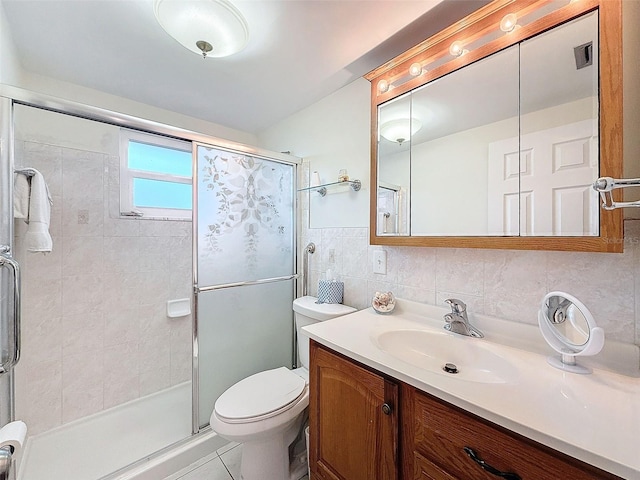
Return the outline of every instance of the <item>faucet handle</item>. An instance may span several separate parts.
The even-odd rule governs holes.
[[[446,303],[451,307],[453,313],[461,314],[465,312],[467,307],[465,303],[461,300],[453,298],[449,298],[451,299],[446,299],[445,302]]]

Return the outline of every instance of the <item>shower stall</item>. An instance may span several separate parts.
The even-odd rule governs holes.
[[[0,419],[3,424],[14,418],[26,421],[30,436],[19,460],[18,480],[160,479],[212,452],[226,443],[207,427],[215,400],[228,386],[257,371],[293,364],[293,318],[291,307],[296,291],[296,184],[298,159],[289,155],[269,152],[137,118],[2,86],[2,161],[0,167],[2,240],[22,268],[22,344],[20,360],[13,372],[0,375]],[[123,215],[120,210],[121,127],[186,141],[191,145],[193,205],[191,219],[148,218]],[[53,202],[50,229],[54,247],[48,255],[23,251],[24,222],[13,219],[10,194],[15,168],[32,167],[43,173]],[[12,307],[9,272],[3,271],[0,286],[2,324]],[[177,315],[169,315],[167,301],[185,299],[190,307]],[[2,333],[2,349],[12,339]]]

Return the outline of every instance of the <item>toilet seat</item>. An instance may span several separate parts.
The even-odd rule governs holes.
[[[278,415],[294,406],[305,394],[307,389],[307,382],[300,376],[284,367],[274,369],[260,372],[244,379],[227,389],[216,401],[214,409],[215,414],[223,421],[227,423],[246,423],[260,421]]]

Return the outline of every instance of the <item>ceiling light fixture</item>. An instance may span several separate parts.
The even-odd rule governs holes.
[[[380,127],[380,135],[389,141],[396,142],[400,145],[411,138],[422,126],[422,122],[415,118],[400,118],[383,123]]]
[[[509,33],[513,31],[518,27],[517,22],[517,17],[515,13],[506,14],[502,19],[500,23],[500,28],[504,33]]]
[[[154,11],[157,21],[168,34],[185,47],[195,53],[200,54],[204,57],[223,57],[231,55],[243,49],[247,43],[249,35],[247,22],[241,14],[228,0],[154,0]]]

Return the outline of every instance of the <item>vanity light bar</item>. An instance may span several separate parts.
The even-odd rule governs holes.
[[[415,59],[406,69],[396,68],[409,60],[405,60],[396,65],[388,64],[370,73],[364,77],[370,80],[378,77],[377,73],[387,70],[387,74],[378,80],[376,88],[378,95],[384,95],[394,88],[398,87],[452,60],[463,56],[478,48],[496,40],[496,31],[504,35],[509,35],[522,27],[519,21],[526,24],[540,17],[535,13],[540,10],[545,15],[550,12],[549,7],[558,3],[547,0],[533,0],[520,2],[521,7],[519,11],[514,11],[512,2],[497,0],[494,6],[488,5],[485,12],[475,21],[479,24],[489,17],[493,17],[502,11],[497,27],[485,27],[481,26],[467,38],[460,38],[458,33],[466,30],[472,24],[466,23],[457,27],[452,25],[450,33],[441,39],[434,39],[432,43],[416,53],[414,57],[422,58],[422,60]],[[439,49],[435,56],[425,59],[423,54],[433,47],[448,39],[453,40],[447,49]],[[533,13],[534,15],[528,21],[524,18]],[[552,8],[561,8],[566,5],[561,2],[559,7]],[[575,0],[567,4],[571,5]]]

